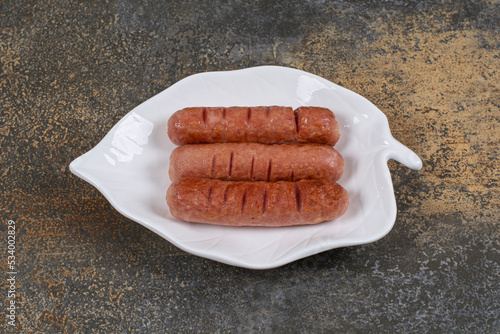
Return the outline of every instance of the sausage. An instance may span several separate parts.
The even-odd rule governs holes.
[[[314,224],[338,218],[346,212],[349,202],[347,191],[337,183],[325,180],[303,180],[296,182],[279,181],[275,182],[266,182],[224,181],[212,179],[186,178],[178,180],[172,183],[167,192],[167,203],[173,216],[183,221],[231,226],[260,226],[273,227]]]
[[[206,143],[247,142],[270,144],[311,143],[323,144],[334,146],[340,137],[338,124],[332,111],[326,108],[318,107],[299,107],[295,111],[290,107],[273,106],[265,107],[203,107],[185,108],[173,113],[168,122],[168,134],[170,139],[174,144],[179,145]]]
[[[281,181],[297,181],[303,179],[325,179],[336,182],[342,176],[344,161],[339,152],[332,147],[326,145],[314,144],[269,145],[254,143],[217,143],[215,144],[196,144],[177,147],[170,156],[169,177],[173,181],[183,178],[203,178],[238,181],[265,181],[270,182]]]

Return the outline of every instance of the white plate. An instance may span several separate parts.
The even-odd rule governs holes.
[[[236,266],[257,269],[273,268],[330,249],[373,242],[385,236],[393,227],[396,216],[396,204],[387,159],[394,159],[413,169],[420,169],[423,163],[413,152],[392,137],[386,117],[378,108],[361,96],[315,75],[295,69],[273,66],[265,66],[233,71],[201,73],[185,78],[132,110],[118,122],[96,147],[73,161],[70,165],[71,171],[97,188],[120,213],[150,229],[178,247],[193,254]],[[175,147],[166,134],[167,121],[176,110],[191,106],[255,106],[278,105],[297,107],[304,105],[328,107],[335,112],[340,128],[341,138],[335,147],[345,158],[345,173],[339,182],[350,194],[350,205],[345,215],[339,219],[317,225],[273,228],[247,227],[226,227],[183,222],[170,215],[165,199],[166,191],[171,182],[168,177],[169,155]]]

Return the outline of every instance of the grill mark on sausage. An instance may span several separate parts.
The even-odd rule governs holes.
[[[247,110],[247,125],[251,124],[250,123],[251,113],[252,108],[249,107]]]
[[[269,118],[270,108],[271,107],[267,107],[266,110],[266,119],[268,119]]]
[[[207,208],[210,204],[210,203],[212,192],[213,185],[211,183],[209,190],[208,189],[207,200]]]
[[[263,197],[262,214],[264,214],[266,210],[267,200],[267,186],[266,184],[264,191]]]
[[[267,182],[270,182],[271,175],[272,169],[272,159],[270,159],[269,162],[267,174]]]
[[[295,184],[295,188],[296,202],[297,209],[300,214],[302,209],[302,203],[301,198],[300,187],[299,189],[298,184]]]
[[[227,119],[226,118],[226,112],[227,108],[223,108],[223,120]]]
[[[230,155],[229,167],[228,178],[231,179],[233,163],[233,159],[234,153],[232,149]]]
[[[214,174],[216,161],[216,154],[214,153],[212,164],[211,177],[212,178],[214,178]]]
[[[207,111],[206,108],[203,108],[202,111],[202,117],[204,126],[207,126],[206,119],[206,115]]]
[[[223,203],[222,208],[224,209],[226,205],[227,200],[228,190],[229,187],[227,185],[224,192],[223,201]]]
[[[294,172],[292,169],[291,176],[291,181],[294,182]]]
[[[241,209],[241,214],[243,214],[246,202],[246,198],[248,187],[246,187],[244,192],[242,200]]]
[[[296,128],[296,132],[299,133],[299,123],[298,116],[298,112],[294,112],[295,122]]]
[[[253,181],[254,165],[255,155],[252,156],[251,168],[250,175],[250,179],[252,179]]]

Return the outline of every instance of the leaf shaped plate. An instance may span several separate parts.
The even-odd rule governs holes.
[[[394,225],[397,209],[387,159],[394,159],[413,169],[421,169],[422,163],[419,157],[392,137],[387,119],[381,111],[362,96],[315,75],[295,69],[275,66],[263,66],[239,70],[202,73],[187,77],[133,109],[116,124],[97,146],[73,161],[69,166],[72,172],[97,188],[120,213],[153,231],[183,250],[193,254],[232,265],[255,269],[273,268],[330,249],[373,242],[385,236]],[[165,198],[170,182],[168,175],[169,157],[174,147],[167,135],[167,121],[176,110],[191,106],[257,106],[261,105],[280,105],[298,107],[303,105],[328,107],[335,112],[342,137],[335,147],[344,156],[345,172],[339,183],[349,191],[350,205],[345,215],[339,219],[315,225],[273,228],[251,227],[227,227],[183,222],[170,215]]]

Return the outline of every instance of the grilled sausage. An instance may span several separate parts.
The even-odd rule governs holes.
[[[303,179],[325,179],[336,182],[341,177],[343,172],[344,160],[337,150],[327,145],[311,144],[269,145],[254,143],[218,143],[216,144],[200,144],[180,146],[173,151],[170,157],[169,177],[173,181],[183,178],[204,178],[239,181],[265,181],[270,182],[281,181],[297,181]]]
[[[268,107],[198,107],[181,109],[172,115],[168,122],[168,135],[172,142],[177,145],[204,143],[249,142],[270,144],[299,143],[316,143],[334,146],[340,137],[338,124],[332,111],[326,108],[316,107],[299,107],[295,111],[290,107],[272,106]]]
[[[275,182],[239,182],[208,179],[187,178],[176,181],[170,186],[167,192],[167,201],[171,214],[176,218],[190,222],[235,226],[261,226],[272,227],[298,225],[314,224],[338,218],[347,210],[349,199],[346,190],[336,183],[324,180],[303,180],[296,182],[279,181]]]

